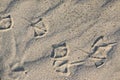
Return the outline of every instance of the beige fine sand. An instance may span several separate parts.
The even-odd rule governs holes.
[[[120,0],[0,0],[0,80],[120,80]]]

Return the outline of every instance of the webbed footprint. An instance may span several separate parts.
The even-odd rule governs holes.
[[[52,58],[62,58],[67,56],[68,54],[68,50],[66,46],[66,43],[61,43],[59,44],[53,45],[53,49],[51,55]]]
[[[42,27],[39,27],[35,26],[34,29],[34,36],[37,37],[44,36],[47,32],[47,31],[46,27],[43,27],[44,24],[42,24]]]
[[[109,43],[105,45],[100,45],[97,51],[92,55],[93,57],[106,58],[110,52],[113,48],[113,47],[115,44],[116,43],[111,44]]]
[[[91,54],[89,59],[88,60],[90,63],[90,65],[94,65],[93,64],[98,68],[102,66],[103,64],[104,66],[104,64],[108,58],[110,55],[111,57],[111,52],[113,49],[113,48],[116,44],[116,42],[113,42],[109,43],[103,43],[99,45],[94,46],[93,51],[93,53]],[[96,41],[96,43],[97,43],[97,42]]]
[[[48,30],[47,26],[45,24],[43,20],[42,22],[42,18],[38,18],[40,19],[35,19],[35,20],[32,25],[32,26],[34,29],[34,37],[38,38],[43,36],[47,34]]]
[[[53,49],[51,53],[51,58],[53,58],[53,67],[57,73],[60,73],[61,75],[68,76],[70,74],[68,66],[69,62],[68,64],[69,60],[67,59],[68,55],[68,48],[65,42],[63,42],[61,43],[52,45]]]

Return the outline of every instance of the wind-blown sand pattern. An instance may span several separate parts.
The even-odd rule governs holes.
[[[0,80],[120,80],[120,22],[120,0],[0,0]]]

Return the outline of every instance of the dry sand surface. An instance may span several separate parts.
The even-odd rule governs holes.
[[[120,80],[120,0],[0,0],[0,80]]]

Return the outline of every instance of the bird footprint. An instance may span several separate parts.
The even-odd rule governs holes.
[[[3,17],[0,19],[0,30],[6,30],[11,28],[12,27],[12,23],[13,23],[10,15]]]
[[[45,23],[41,23],[41,25],[39,26],[35,26],[34,29],[34,36],[37,37],[44,36],[47,32],[47,30],[44,24]]]
[[[34,37],[37,38],[44,36],[45,36],[45,35],[48,31],[48,29],[45,24],[42,20],[42,18],[40,18],[34,21],[32,26],[34,29]]]

